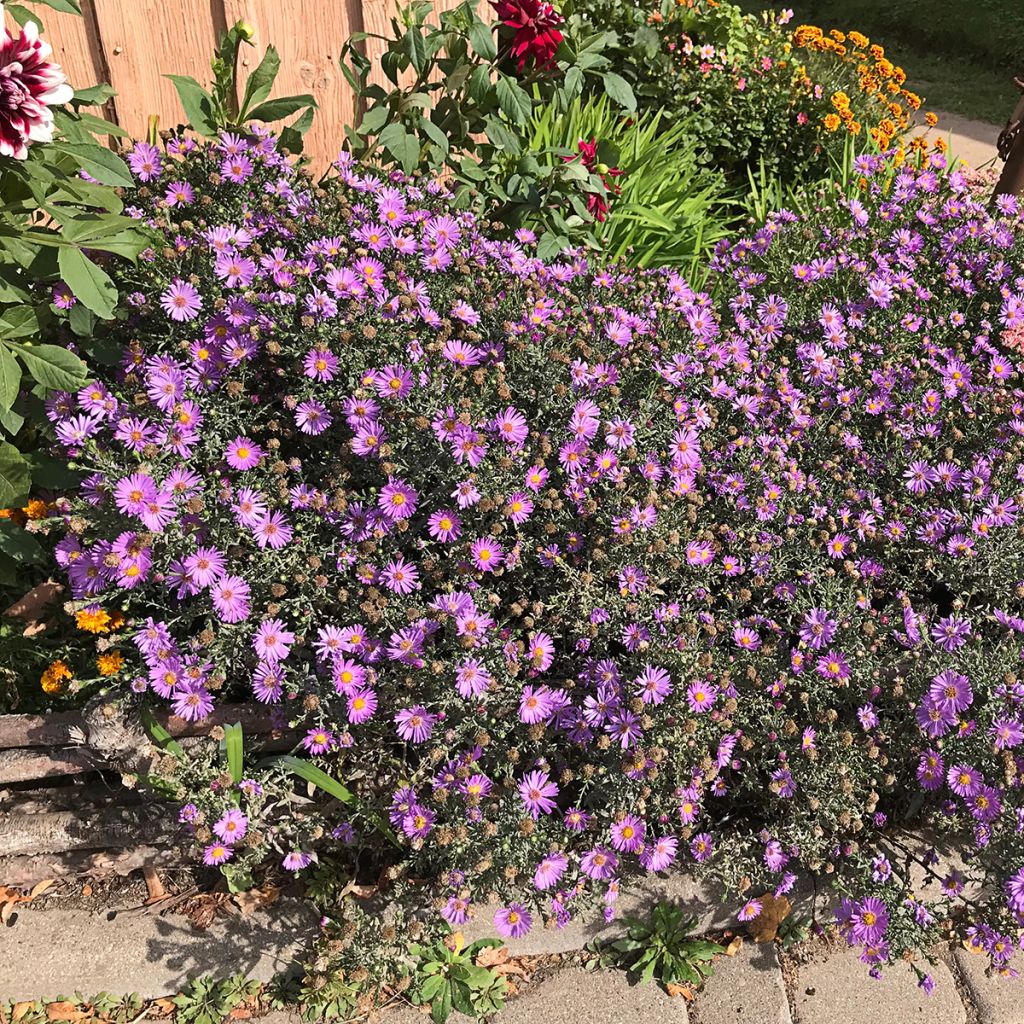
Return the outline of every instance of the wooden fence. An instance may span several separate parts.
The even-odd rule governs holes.
[[[206,86],[210,78],[209,61],[219,34],[241,19],[255,27],[254,47],[244,49],[242,77],[258,63],[266,46],[272,43],[281,54],[281,70],[273,95],[312,93],[320,105],[306,141],[306,150],[320,168],[336,156],[343,135],[342,126],[352,120],[355,99],[338,65],[341,47],[352,33],[362,31],[387,34],[395,8],[394,0],[82,0],[83,17],[59,13],[42,6],[38,8],[55,60],[62,65],[72,86],[81,87],[106,81],[117,91],[108,115],[136,137],[144,137],[149,115],[157,114],[163,127],[177,125],[184,117],[174,87],[165,74],[191,74]],[[371,40],[366,43],[366,55],[377,60],[384,49],[381,43]],[[460,0],[435,0],[435,13],[456,7]]]

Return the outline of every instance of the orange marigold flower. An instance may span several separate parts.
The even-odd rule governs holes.
[[[865,49],[869,44],[869,38],[855,30],[848,33],[847,40],[860,49]]]
[[[884,48],[877,44],[871,46],[869,51],[872,57],[876,59],[881,59],[884,55]]]
[[[26,521],[25,513],[20,509],[5,508],[0,510],[0,518],[12,520],[17,526],[24,526]]]
[[[94,633],[104,633],[109,632],[111,625],[111,615],[103,609],[83,609],[76,614],[76,627],[82,631]]]
[[[833,39],[840,43],[844,43],[847,37],[843,32],[837,29],[833,28],[829,33]]]
[[[936,152],[945,153],[948,149],[948,144],[946,140],[940,137],[934,141],[934,148]]]
[[[839,127],[841,122],[839,116],[833,113],[830,113],[824,117],[823,122],[825,128],[830,132],[836,131]]]
[[[861,129],[861,123],[855,120],[852,120],[847,123],[847,130],[852,135],[856,135],[860,133]]]
[[[907,91],[904,94],[905,101],[910,109],[915,111],[919,109],[922,103],[920,96],[912,92]]]
[[[97,668],[102,676],[110,676],[115,674],[120,670],[124,663],[124,657],[120,652],[116,651],[100,655],[97,659]]]
[[[40,499],[32,499],[28,503],[22,510],[28,520],[39,520],[47,517],[49,513],[49,507],[48,503]]]
[[[847,94],[841,91],[838,91],[831,96],[831,103],[838,112],[850,107],[850,100]]]
[[[936,114],[932,112],[926,112],[924,119],[926,124],[930,127],[936,126],[938,122],[938,118]]]
[[[64,680],[70,679],[72,675],[71,670],[64,661],[57,659],[43,672],[40,681],[41,688],[48,694],[60,693],[64,688]]]

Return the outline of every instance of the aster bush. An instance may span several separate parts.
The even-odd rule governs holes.
[[[805,877],[830,877],[843,895],[838,924],[872,969],[956,934],[1007,968],[1024,921],[1021,524],[1024,406],[1018,363],[1024,311],[1020,209],[1011,198],[989,213],[937,156],[921,171],[861,157],[857,195],[830,199],[804,219],[782,211],[752,237],[718,243],[705,291],[696,292],[678,272],[592,266],[578,250],[545,264],[526,241],[494,241],[470,212],[452,212],[448,185],[361,172],[345,153],[320,185],[295,171],[264,132],[200,143],[173,138],[127,199],[131,213],[166,238],[117,278],[129,301],[121,361],[84,390],[48,404],[59,440],[86,478],[48,523],[78,614],[119,617],[124,627],[67,651],[65,688],[95,687],[91,658],[106,657],[100,692],[132,713],[163,708],[197,722],[235,701],[260,701],[295,748],[285,762],[201,749],[162,760],[157,772],[206,864],[221,866],[239,886],[268,859],[315,877],[376,879],[395,916],[334,907],[327,923],[352,985],[391,961],[368,948],[397,942],[396,920],[431,928],[486,912],[503,937],[595,912],[612,918],[621,884],[681,866],[721,880],[744,896],[747,921]],[[947,869],[902,839],[908,826],[946,834],[961,860]],[[244,152],[244,176],[223,168]],[[296,792],[293,772],[320,786]]]

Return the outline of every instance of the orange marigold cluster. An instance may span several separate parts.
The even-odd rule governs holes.
[[[832,94],[831,101],[834,111],[822,116],[822,125],[827,132],[836,132],[843,126],[851,134],[858,134],[862,128],[856,112],[865,120],[870,119],[869,131],[879,148],[885,152],[911,125],[913,112],[919,109],[922,101],[918,95],[905,88],[906,72],[886,58],[884,48],[871,42],[864,34],[854,31],[847,33],[834,29],[827,33],[817,26],[801,25],[793,33],[793,45],[811,52],[830,54],[854,71],[859,96],[852,99],[840,90]]]

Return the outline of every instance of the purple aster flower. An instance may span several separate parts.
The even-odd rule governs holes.
[[[411,708],[400,710],[394,717],[397,727],[398,735],[402,740],[415,743],[422,743],[429,739],[438,716],[429,713],[423,706],[416,706]]]
[[[498,934],[506,938],[519,938],[528,933],[532,926],[532,914],[520,903],[514,902],[494,913],[493,922]]]
[[[553,798],[558,794],[559,788],[544,771],[536,770],[525,775],[518,787],[519,794],[528,813],[537,821],[541,813],[548,814],[555,809],[556,805]]]
[[[170,318],[177,322],[190,321],[198,315],[202,305],[199,293],[196,288],[189,283],[176,278],[161,296],[161,305]]]

